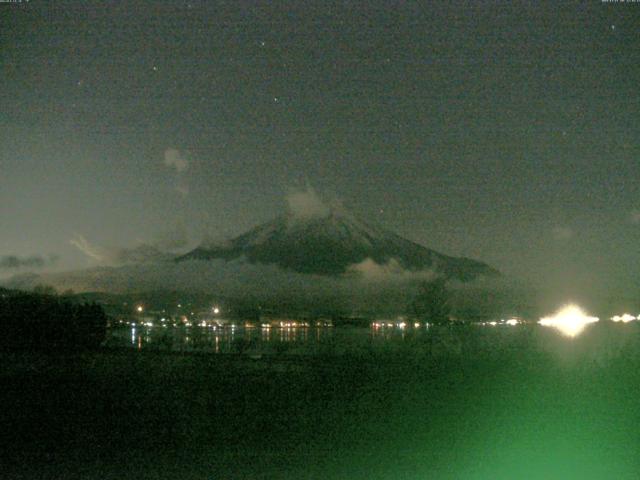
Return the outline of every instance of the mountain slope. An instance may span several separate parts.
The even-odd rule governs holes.
[[[258,226],[222,245],[203,245],[177,259],[181,261],[193,259],[203,260],[222,259],[229,260],[243,257],[253,263],[275,264],[297,272],[327,275],[336,275],[348,272],[351,267],[369,259],[380,265],[395,262],[404,269],[413,271],[424,270],[433,270],[450,278],[466,281],[482,276],[496,276],[500,273],[484,263],[464,258],[457,258],[444,255],[403,238],[393,233],[366,223],[345,212],[331,210],[327,215],[299,218],[291,214],[281,216],[268,223]]]

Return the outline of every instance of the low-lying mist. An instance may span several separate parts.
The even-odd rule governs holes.
[[[16,276],[4,284],[9,287],[28,290],[37,285],[50,285],[60,292],[71,290],[75,292],[136,293],[160,291],[203,293],[225,298],[233,298],[291,311],[312,311],[321,313],[372,316],[404,315],[417,292],[420,283],[434,279],[436,275],[430,270],[412,271],[402,269],[394,260],[382,266],[368,259],[348,269],[346,274],[335,276],[305,274],[283,269],[275,265],[255,264],[240,259],[231,261],[219,260],[149,263],[110,267],[98,267],[62,273]],[[534,314],[535,304],[526,287],[501,279],[485,279],[467,283],[451,282],[447,284],[453,314],[456,318],[473,320],[515,315],[525,316]]]

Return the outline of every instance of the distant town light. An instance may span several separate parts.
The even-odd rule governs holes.
[[[587,315],[576,305],[569,305],[564,307],[554,314],[554,316],[541,318],[538,323],[541,325],[553,327],[559,330],[566,336],[574,337],[582,332],[587,325],[599,321],[598,317],[591,317]]]
[[[142,313],[143,311],[143,307],[142,305],[138,305],[136,308],[136,310],[138,313]]]
[[[213,307],[213,313],[215,314],[219,314],[220,312],[219,308],[217,307]]]
[[[616,315],[612,317],[611,318],[612,321],[617,322],[628,323],[628,322],[636,320],[638,317],[625,313],[622,315]]]

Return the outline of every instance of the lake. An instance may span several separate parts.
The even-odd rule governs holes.
[[[55,356],[5,355],[0,364],[0,417],[8,436],[2,446],[7,457],[6,478],[150,479],[410,479],[635,479],[640,471],[638,423],[640,419],[640,324],[598,322],[571,338],[554,329],[537,325],[466,326],[447,328],[258,328],[144,327],[111,329],[106,349],[99,352]]]
[[[566,336],[557,330],[531,323],[525,324],[493,323],[447,327],[422,326],[418,327],[377,323],[368,328],[347,326],[268,327],[223,326],[225,327],[119,325],[109,329],[105,346],[109,348],[120,348],[174,352],[224,354],[242,353],[253,356],[268,355],[330,355],[395,352],[407,355],[423,355],[427,349],[430,355],[475,355],[503,349],[532,348],[549,351],[565,361],[567,356],[588,356],[591,361],[602,362],[636,340],[640,329],[640,323],[618,324],[602,320],[599,324],[586,326],[585,331],[575,338]]]
[[[138,350],[156,350],[174,352],[190,352],[224,354],[237,353],[279,355],[353,354],[365,350],[384,352],[390,349],[409,350],[416,346],[416,342],[438,340],[440,348],[456,349],[461,337],[479,339],[489,337],[500,338],[514,336],[513,326],[503,325],[491,329],[480,326],[456,326],[451,329],[423,326],[413,327],[379,323],[368,328],[351,326],[263,327],[226,326],[222,327],[180,326],[147,326],[139,324],[135,326],[121,325],[109,329],[105,346],[109,348],[128,348]]]

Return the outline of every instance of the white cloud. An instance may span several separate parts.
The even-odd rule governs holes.
[[[104,247],[91,243],[82,234],[76,234],[69,242],[93,261],[101,265],[120,265],[141,263],[158,262],[169,260],[176,256],[172,253],[188,246],[189,240],[186,228],[182,221],[178,221],[173,228],[164,231],[157,235],[155,241],[145,242],[140,242],[134,247]]]
[[[574,234],[573,230],[569,227],[558,226],[552,229],[552,234],[555,239],[560,241],[564,241],[568,240],[572,238]]]
[[[189,187],[185,172],[189,169],[190,163],[187,157],[186,153],[170,147],[165,150],[164,155],[164,165],[176,171],[176,182],[175,187],[176,191],[184,197],[187,197],[189,193]]]
[[[87,256],[100,263],[103,263],[106,259],[108,255],[104,248],[91,244],[84,236],[80,234],[76,234],[75,237],[70,240],[71,245],[75,246]]]
[[[362,280],[368,281],[379,282],[392,281],[390,282],[415,280],[426,280],[433,279],[436,275],[433,271],[429,270],[411,271],[402,267],[397,260],[393,258],[383,264],[376,263],[372,258],[367,258],[359,263],[350,265],[347,269],[346,275],[351,275]]]
[[[289,213],[296,219],[304,219],[322,217],[328,216],[331,210],[322,200],[313,188],[308,185],[305,190],[299,191],[293,191],[286,196],[286,199]]]
[[[189,166],[189,162],[182,152],[174,148],[169,148],[165,149],[164,156],[164,163],[167,167],[174,168],[176,172],[181,173],[187,170]]]
[[[185,182],[181,182],[177,184],[175,188],[178,193],[179,193],[184,197],[188,196],[190,189],[189,191],[189,187]]]
[[[102,247],[91,243],[83,236],[78,234],[70,240],[70,243],[79,249],[88,257],[101,265],[121,265],[160,262],[172,259],[174,255],[164,252],[154,245],[142,243],[137,246],[132,248],[118,247]]]

